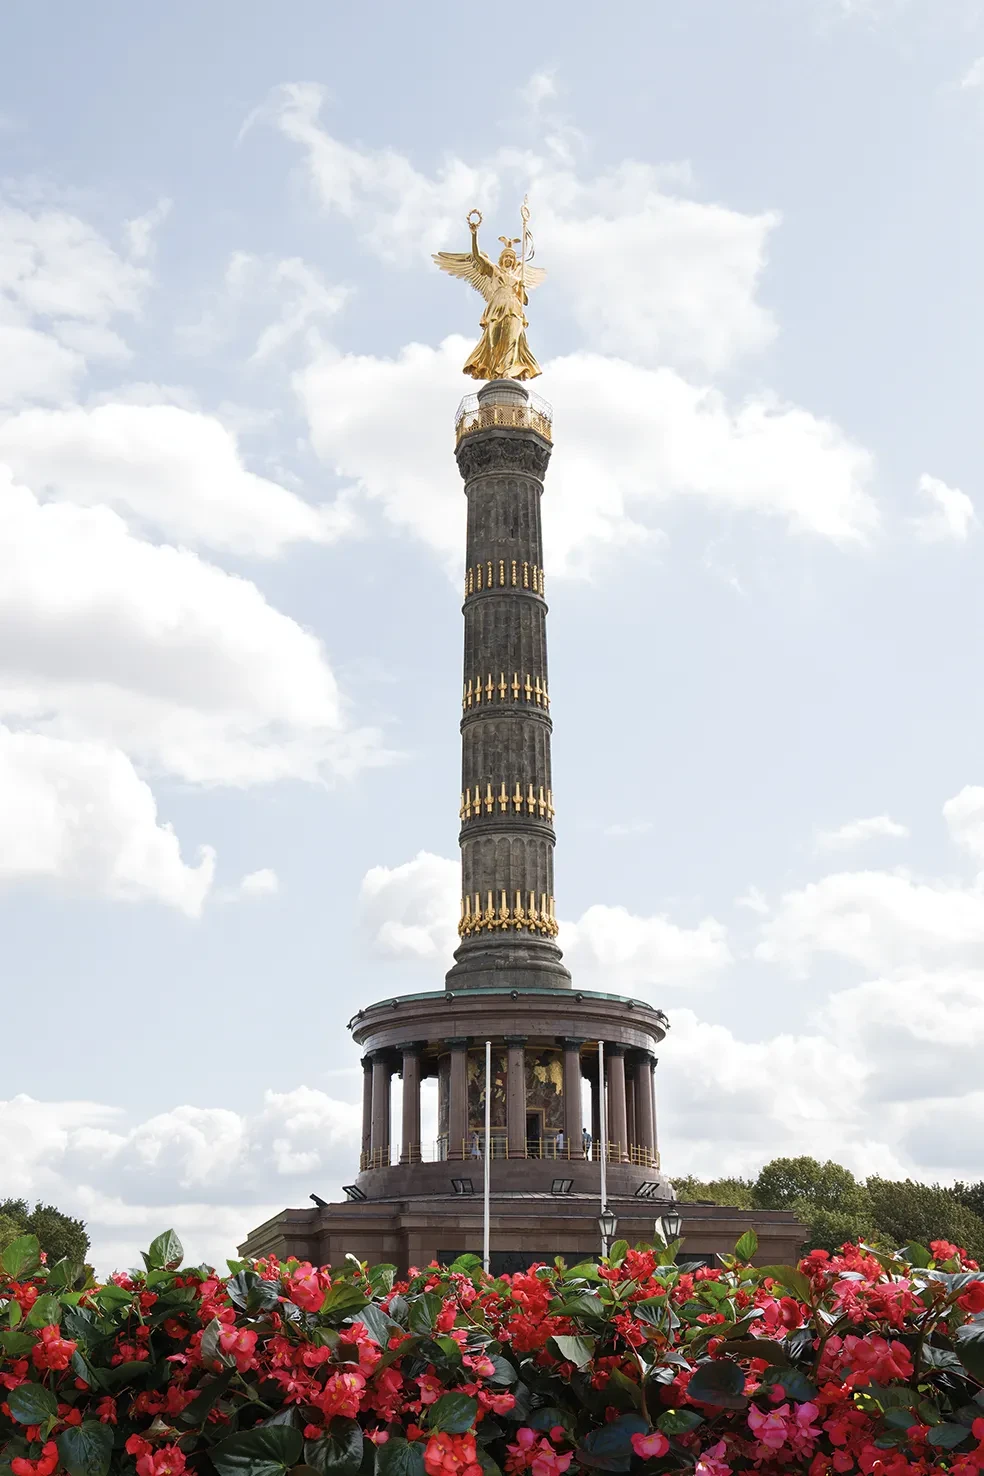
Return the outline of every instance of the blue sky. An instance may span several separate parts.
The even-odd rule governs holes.
[[[344,1021],[372,997],[441,985],[455,936],[462,505],[450,434],[478,312],[466,290],[433,270],[431,251],[466,246],[465,211],[482,208],[486,243],[512,232],[527,190],[546,282],[531,305],[531,340],[556,417],[546,516],[562,943],[580,984],[645,995],[671,1015],[659,1076],[664,1161],[671,1173],[749,1171],[779,1150],[836,1154],[858,1171],[979,1178],[984,941],[980,539],[984,17],[959,0],[711,0],[598,8],[544,4],[518,18],[447,6],[177,3],[154,15],[123,4],[8,8],[0,25],[0,887],[7,1048],[0,1106],[0,1190],[44,1196],[86,1217],[106,1265],[173,1221],[194,1253],[220,1257],[264,1214],[347,1179],[356,1149],[360,1072]]]

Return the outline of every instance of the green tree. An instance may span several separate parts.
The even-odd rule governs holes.
[[[984,1180],[969,1185],[957,1180],[951,1191],[956,1199],[965,1207],[984,1220]]]
[[[81,1266],[86,1260],[90,1244],[83,1220],[70,1217],[53,1206],[37,1202],[33,1210],[29,1210],[27,1201],[20,1199],[8,1199],[0,1202],[0,1250],[19,1235],[35,1234],[51,1265],[65,1257]]]
[[[792,1158],[777,1158],[764,1166],[753,1186],[752,1197],[755,1208],[791,1210],[809,1227],[809,1234],[803,1250],[819,1249],[835,1250],[846,1241],[869,1237],[873,1234],[872,1206],[866,1187],[858,1182],[849,1170],[829,1160],[822,1163],[809,1155]]]
[[[707,1202],[719,1205],[749,1209],[753,1207],[752,1195],[753,1181],[740,1178],[726,1178],[704,1181],[691,1177],[674,1179],[674,1187],[680,1201],[690,1203]]]
[[[965,1206],[954,1192],[937,1185],[924,1185],[911,1180],[889,1181],[876,1176],[867,1179],[867,1189],[871,1202],[874,1221],[881,1232],[899,1246],[915,1241],[928,1247],[932,1240],[947,1240],[966,1248],[975,1259],[984,1258],[984,1219]]]

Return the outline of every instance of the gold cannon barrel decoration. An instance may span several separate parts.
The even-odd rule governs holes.
[[[461,900],[461,912],[458,927],[459,936],[465,937],[483,931],[527,931],[549,937],[556,937],[559,930],[555,915],[555,899],[545,894],[514,892],[512,902],[503,889],[496,902],[493,892],[487,892],[484,901],[479,893],[465,895]]]

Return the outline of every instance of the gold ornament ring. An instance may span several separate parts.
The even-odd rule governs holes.
[[[466,222],[472,230],[476,230],[481,226],[483,219],[482,214],[477,208],[470,211],[466,217]]]

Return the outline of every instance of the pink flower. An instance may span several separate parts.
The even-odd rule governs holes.
[[[778,1408],[764,1413],[752,1405],[748,1411],[748,1425],[761,1444],[765,1445],[771,1450],[778,1450],[786,1443],[788,1422],[790,1410],[787,1403]]]
[[[731,1476],[731,1468],[725,1459],[726,1453],[726,1446],[723,1439],[701,1454],[696,1464],[694,1476]]]
[[[573,1452],[560,1453],[554,1449],[547,1437],[541,1436],[530,1427],[521,1427],[517,1432],[516,1442],[507,1446],[506,1473],[517,1473],[530,1470],[533,1476],[563,1476],[572,1461]],[[561,1436],[566,1438],[560,1426],[553,1429],[561,1429]]]
[[[257,1333],[251,1330],[240,1330],[230,1328],[219,1334],[219,1346],[222,1353],[233,1360],[238,1371],[245,1372],[255,1364],[254,1353],[257,1341]]]
[[[645,1434],[637,1433],[632,1435],[631,1440],[632,1447],[636,1455],[642,1459],[648,1459],[662,1457],[669,1449],[669,1440],[662,1432],[655,1430]]]

